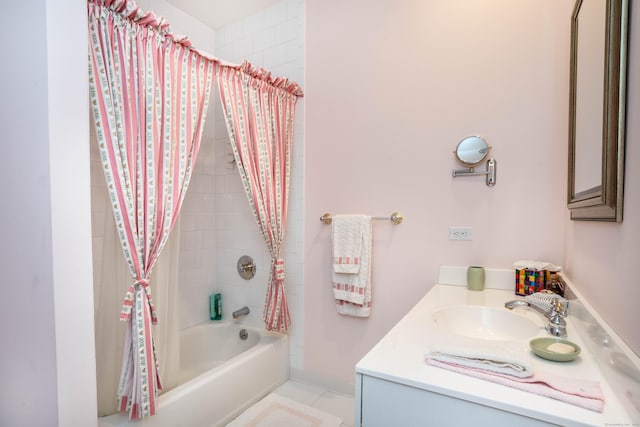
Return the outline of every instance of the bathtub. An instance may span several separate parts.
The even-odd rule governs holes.
[[[184,329],[181,334],[181,384],[160,396],[156,415],[137,421],[129,421],[127,414],[119,413],[99,418],[99,427],[128,426],[161,427],[206,427],[223,426],[255,402],[287,380],[289,376],[289,360],[288,337],[245,326],[234,322],[208,322]],[[239,336],[242,328],[248,332],[247,340],[242,340]]]

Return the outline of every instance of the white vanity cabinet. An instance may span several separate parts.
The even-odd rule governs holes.
[[[542,421],[455,398],[437,393],[367,375],[357,374],[356,379],[360,392],[356,404],[356,420],[355,425],[359,427],[388,427],[392,426],[413,427],[433,426],[444,427],[478,426],[507,427],[517,426],[524,427],[550,426],[555,425]]]
[[[432,366],[425,363],[425,355],[434,343],[446,338],[450,332],[443,333],[435,323],[433,314],[463,306],[480,306],[494,310],[505,310],[504,303],[515,298],[512,288],[512,271],[504,271],[504,286],[491,288],[491,284],[481,292],[468,291],[464,285],[435,285],[355,366],[355,427],[470,426],[543,426],[558,425],[572,427],[615,425],[636,425],[640,423],[629,404],[613,390],[621,387],[604,376],[593,353],[589,352],[574,326],[571,312],[567,320],[567,329],[570,339],[583,348],[582,354],[572,363],[559,363],[543,360],[532,355],[534,370],[562,377],[598,381],[604,393],[604,411],[600,413],[547,397]],[[542,322],[539,318],[539,332],[515,341],[528,348],[529,340],[535,336],[547,336]],[[640,395],[640,389],[635,385],[630,395]],[[536,313],[529,312],[536,319]]]

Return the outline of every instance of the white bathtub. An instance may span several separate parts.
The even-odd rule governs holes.
[[[121,426],[170,427],[211,427],[224,425],[252,404],[287,380],[289,376],[289,360],[288,337],[245,326],[232,322],[207,322],[183,330],[181,336],[181,380],[181,384],[160,396],[156,415],[139,421],[129,421],[126,414],[121,413],[99,418],[99,427]],[[249,337],[244,341],[239,338],[240,329],[246,329]]]

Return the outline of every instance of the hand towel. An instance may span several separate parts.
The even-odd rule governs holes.
[[[342,246],[346,240],[350,240],[349,246],[353,247],[360,246],[357,272],[341,272],[345,270],[355,271],[355,263],[333,263],[332,270],[332,281],[334,298],[336,303],[336,309],[338,313],[357,317],[369,317],[371,309],[371,252],[372,236],[371,217],[363,215],[337,215],[333,217],[332,238],[334,252],[334,260],[344,254],[341,250],[336,251],[336,246]],[[344,226],[347,222],[351,224],[359,223],[352,228],[346,234],[354,234],[353,229],[358,230],[357,237],[360,242],[358,245],[351,241],[351,237],[345,240],[342,236],[348,227]],[[336,269],[336,265],[342,266]]]
[[[595,381],[574,379],[553,374],[536,371],[532,376],[525,378],[502,374],[472,367],[459,365],[428,358],[426,360],[427,364],[511,387],[558,400],[597,412],[603,412],[604,406],[604,396],[599,383]]]
[[[428,360],[435,360],[441,362],[454,364],[522,378],[533,376],[533,363],[527,351],[519,346],[507,342],[501,343],[491,343],[491,345],[487,345],[483,343],[475,342],[471,344],[463,342],[461,343],[447,343],[449,344],[437,343],[432,345],[429,353],[424,356]]]
[[[333,255],[333,271],[336,273],[355,274],[359,273],[362,253],[364,227],[366,227],[367,217],[363,215],[337,215],[333,217],[332,226],[332,231],[331,235],[332,239]]]

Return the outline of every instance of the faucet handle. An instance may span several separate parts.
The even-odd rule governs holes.
[[[549,323],[549,327],[557,327],[559,326],[563,328],[563,330],[566,325],[566,321],[563,319],[567,317],[567,313],[565,305],[559,299],[555,298],[551,303],[551,307],[548,315]]]
[[[559,298],[555,298],[552,303],[551,306],[551,314],[553,315],[555,314],[563,318],[567,316],[567,308],[565,304],[561,302]]]
[[[551,307],[548,315],[549,323],[545,329],[552,335],[560,337],[567,337],[566,326],[566,321],[563,319],[567,316],[566,305],[557,298],[553,298],[555,299],[551,303]]]

